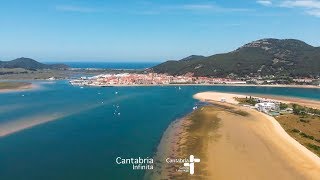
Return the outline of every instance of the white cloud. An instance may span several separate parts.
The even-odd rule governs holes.
[[[62,5],[60,6],[56,6],[56,10],[61,11],[72,12],[87,13],[97,12],[97,9],[85,7],[76,6],[66,5]]]
[[[306,14],[311,15],[316,17],[320,17],[320,1],[318,0],[294,0],[289,1],[287,0],[282,2],[281,2],[279,6],[281,7],[292,8],[299,8],[303,10]]]
[[[265,6],[279,7],[286,8],[294,8],[302,10],[305,14],[311,15],[316,17],[320,17],[320,0],[282,0],[274,1],[264,0],[260,0],[255,2]]]
[[[243,12],[252,11],[251,9],[239,8],[235,8],[223,7],[213,4],[183,4],[181,5],[180,5],[172,7],[172,9],[188,10],[193,11],[200,11],[223,12]]]
[[[305,8],[320,8],[320,1],[314,0],[297,0],[293,1],[284,1],[281,3],[280,4],[281,7],[287,7],[292,8],[296,7]]]
[[[208,4],[184,4],[186,5],[181,5],[180,8],[187,10],[210,10],[216,8],[212,5]]]
[[[266,0],[258,0],[260,1],[255,1],[259,4],[260,4],[264,6],[268,6],[272,5],[272,1]]]
[[[320,8],[320,1],[312,0],[297,0],[295,1],[283,1],[281,4],[280,2],[280,6],[284,7],[288,7],[293,8],[293,7],[308,8]]]
[[[131,13],[145,15],[154,15],[166,13],[184,12],[182,13],[190,12],[194,12],[199,13],[197,12],[212,13],[224,13],[243,12],[247,12],[254,11],[254,9],[238,8],[229,7],[225,7],[217,5],[214,3],[206,3],[208,4],[203,3],[189,4],[167,5],[160,5],[149,2],[147,3],[143,3],[143,6],[133,11],[126,11],[127,13]],[[100,12],[101,10],[102,9],[88,7],[69,5],[60,5],[55,7],[56,10],[61,11],[70,12],[87,13]],[[116,9],[118,10],[114,10],[111,12],[123,13],[122,10],[124,9]],[[144,7],[147,5],[149,7]]]
[[[307,10],[306,13],[313,16],[320,17],[320,9],[316,9],[312,10]]]

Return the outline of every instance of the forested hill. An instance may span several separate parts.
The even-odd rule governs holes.
[[[244,45],[234,51],[228,53],[212,55],[207,57],[194,55],[177,61],[167,61],[152,68],[153,71],[159,73],[167,73],[173,75],[182,75],[188,73],[194,73],[195,76],[208,76],[225,77],[229,75],[233,75],[242,77],[249,76],[264,76],[268,75],[283,76],[300,77],[311,76],[315,77],[320,75],[320,48],[309,45],[302,41],[293,39],[262,39]]]
[[[14,60],[8,61],[0,61],[0,68],[16,68],[33,69],[64,69],[68,68],[68,66],[64,64],[44,64],[32,59],[28,58],[26,58],[22,57]]]

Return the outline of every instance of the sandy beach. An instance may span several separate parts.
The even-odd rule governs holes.
[[[223,97],[225,99],[227,103],[236,104],[240,103],[234,99],[234,97],[245,98],[243,97],[248,97],[249,95],[236,94],[232,93],[209,92],[203,92],[194,95],[194,98],[203,101],[208,100],[215,101],[219,101],[219,103]],[[320,109],[320,102],[315,100],[304,99],[288,97],[279,96],[263,95],[252,95],[252,97],[257,97],[264,98],[277,101],[280,101],[284,103],[294,103],[309,107],[314,108]]]
[[[221,137],[219,141],[210,142],[208,150],[209,160],[208,167],[213,179],[316,179],[320,177],[320,158],[292,138],[287,134],[276,120],[272,117],[252,109],[233,105],[238,103],[233,101],[233,97],[243,97],[243,95],[228,94],[224,93],[207,92],[197,94],[193,97],[200,100],[210,100],[215,101],[220,104],[219,100],[224,97],[229,106],[245,112],[249,113],[248,117],[239,116],[225,111],[217,112],[217,116],[222,119],[222,125],[217,132]],[[307,99],[305,103],[311,103]]]
[[[288,135],[278,122],[272,117],[247,107],[239,106],[233,97],[245,97],[245,95],[225,93],[209,92],[194,94],[195,99],[212,103],[213,105],[201,107],[185,117],[172,123],[163,136],[157,150],[155,171],[146,175],[147,179],[215,179],[219,180],[232,179],[247,179],[251,180],[261,179],[265,180],[274,179],[319,179],[320,175],[320,158]],[[191,154],[201,158],[201,163],[197,164],[195,168],[195,175],[190,175],[185,172],[176,171],[184,165],[178,164],[168,164],[163,162],[166,157],[187,157]],[[220,102],[221,98],[224,98],[226,102]],[[190,129],[197,127],[194,131],[190,131]],[[305,103],[311,103],[307,99]]]
[[[0,93],[16,92],[29,90],[33,90],[39,88],[39,86],[31,83],[29,84],[28,84],[20,86],[13,88],[0,88]]]

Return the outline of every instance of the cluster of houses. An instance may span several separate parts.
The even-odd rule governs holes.
[[[274,113],[280,112],[280,103],[276,102],[264,101],[266,102],[260,102],[258,103],[254,106],[258,111],[263,112],[268,114],[272,112],[276,112]]]
[[[90,86],[113,86],[122,85],[126,86],[133,85],[158,85],[179,84],[247,84],[243,81],[234,80],[226,78],[221,78],[199,77],[195,77],[189,74],[181,76],[173,76],[165,74],[150,73],[146,74],[126,73],[120,74],[103,74],[95,76],[89,78],[85,77],[78,79],[70,81],[71,85]]]
[[[285,113],[293,113],[293,109],[292,108],[288,108],[282,109],[280,107],[281,103],[277,101],[269,99],[264,98],[252,97],[253,101],[256,102],[255,105],[248,105],[246,104],[242,106],[244,106],[253,109],[255,109],[261,112],[265,113],[269,115],[276,116],[280,114],[280,113],[284,114]],[[222,98],[221,97],[220,102],[227,102],[226,99],[227,98]]]
[[[284,84],[301,85],[309,85],[320,86],[320,79],[318,78],[300,78],[292,79],[292,82],[282,82],[284,81],[280,79],[276,79],[275,76],[271,75],[270,76],[262,77],[261,76],[257,77],[250,77],[244,78],[245,81],[250,84],[265,85],[270,84],[268,85]]]
[[[254,98],[257,103],[251,108],[254,108],[261,112],[274,116],[276,116],[280,114],[280,112],[283,113],[293,113],[293,109],[292,108],[288,108],[281,110],[280,105],[281,103],[277,101],[263,98]]]
[[[280,82],[273,80],[274,76],[263,77],[231,78],[233,77],[225,78],[203,77],[195,77],[192,73],[188,73],[184,75],[174,76],[166,74],[151,73],[131,73],[109,74],[102,74],[88,78],[83,76],[82,78],[70,81],[70,83],[74,85],[89,86],[117,86],[124,85],[122,86],[137,85],[156,85],[179,84],[201,84],[205,85],[216,84],[269,84],[276,84]],[[304,78],[299,79],[293,79],[293,84],[299,84],[320,85],[320,79]]]

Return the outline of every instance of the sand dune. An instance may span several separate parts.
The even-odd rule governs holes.
[[[212,179],[319,179],[320,175],[320,158],[307,149],[292,138],[285,132],[277,121],[272,117],[252,109],[233,105],[237,103],[233,101],[233,96],[244,96],[242,95],[229,94],[223,93],[207,92],[197,94],[193,97],[200,100],[209,100],[216,101],[216,104],[223,104],[248,113],[248,116],[242,116],[222,110],[215,113],[217,117],[221,119],[222,125],[217,132],[221,138],[217,141],[210,142],[208,150],[208,169]],[[223,97],[229,103],[222,103],[218,102]]]
[[[198,93],[194,95],[194,98],[197,99],[204,101],[208,100],[211,101],[221,101],[222,98],[223,100],[224,98],[225,102],[233,104],[238,104],[238,101],[235,100],[234,97],[246,97],[245,95],[235,94],[230,93],[210,92],[204,92],[202,93]]]

